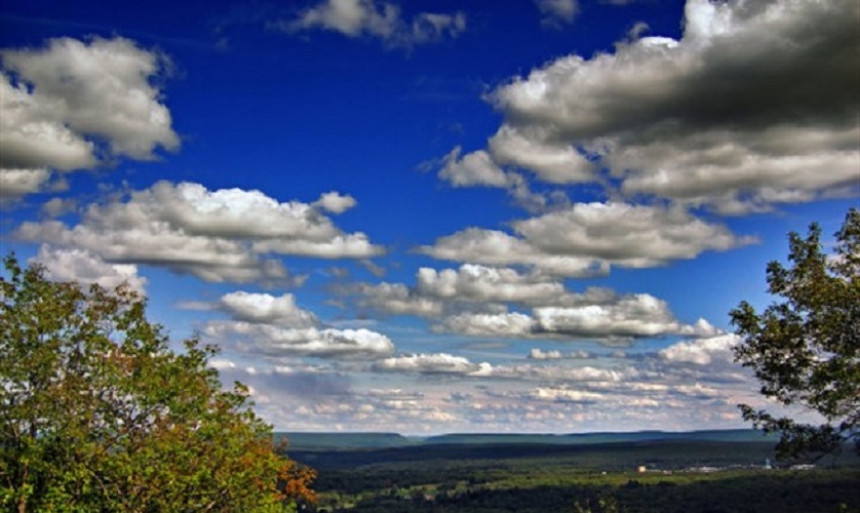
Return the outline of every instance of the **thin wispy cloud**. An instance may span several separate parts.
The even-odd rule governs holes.
[[[367,37],[380,39],[387,45],[394,47],[410,47],[458,37],[467,27],[467,16],[461,11],[450,13],[420,12],[408,19],[403,16],[402,9],[398,4],[373,0],[325,0],[300,11],[295,18],[282,20],[272,25],[277,28],[291,34],[312,30],[320,30],[336,32],[350,38]]]

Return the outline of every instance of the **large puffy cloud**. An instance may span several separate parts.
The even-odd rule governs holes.
[[[607,305],[589,305],[577,307],[543,307],[534,309],[535,329],[540,332],[580,337],[648,337],[681,332],[685,329],[674,317],[665,302],[648,294],[635,294],[621,297],[616,303]]]
[[[526,265],[536,267],[545,272],[561,276],[580,277],[608,274],[609,266],[607,262],[599,262],[591,258],[574,255],[551,255],[542,252],[527,241],[499,230],[492,230],[472,227],[438,239],[432,246],[419,246],[418,251],[438,259],[486,264],[495,266]]]
[[[536,275],[524,275],[512,269],[490,267],[472,264],[466,264],[457,269],[444,269],[440,271],[430,268],[420,268],[417,274],[417,291],[421,294],[437,298],[476,301],[511,302],[523,302],[527,303],[545,301],[549,299],[558,300],[565,292],[563,284],[559,281]]]
[[[365,329],[321,329],[316,327],[304,328],[288,328],[267,324],[262,324],[239,321],[216,321],[208,324],[203,331],[205,335],[222,342],[229,342],[230,346],[249,354],[260,355],[275,359],[303,356],[322,358],[374,358],[391,354],[395,350],[391,340],[383,334]]]
[[[113,264],[106,262],[97,255],[86,250],[57,248],[44,243],[40,248],[34,260],[45,267],[48,278],[59,281],[74,281],[87,284],[94,283],[108,289],[112,289],[124,284],[139,293],[144,295],[147,280],[138,274],[138,267],[133,264]]]
[[[858,113],[860,101],[855,91],[860,89],[860,49],[855,28],[860,9],[857,3],[797,0],[758,2],[743,0],[716,3],[705,0],[688,0],[685,10],[685,29],[681,40],[653,36],[617,44],[615,51],[586,59],[576,55],[564,57],[494,90],[490,100],[506,119],[483,155],[483,167],[500,169],[503,163],[532,170],[540,179],[554,183],[598,181],[601,166],[621,182],[621,192],[630,196],[644,194],[665,197],[690,206],[706,205],[727,214],[767,208],[776,203],[808,201],[829,196],[857,193],[856,173],[860,162]],[[474,159],[471,153],[461,158],[462,163]]]
[[[419,296],[412,291],[404,284],[383,282],[375,285],[365,284],[359,284],[351,289],[361,296],[360,305],[382,312],[401,315],[405,314],[429,317],[441,314],[444,306],[441,302],[433,298]]]
[[[308,327],[317,324],[316,316],[310,312],[298,307],[293,294],[284,294],[278,297],[263,293],[250,293],[243,291],[237,291],[226,294],[221,298],[219,306],[226,311],[235,319],[249,322],[264,323],[294,327]]]
[[[446,37],[455,38],[466,29],[466,18],[462,11],[450,14],[423,12],[416,14],[409,23],[401,17],[401,8],[396,4],[374,0],[324,0],[305,9],[294,20],[284,20],[274,24],[280,29],[289,32],[296,32],[313,29],[320,29],[338,32],[348,37],[357,37],[365,35],[378,38],[393,46],[410,47],[414,45],[438,41]]]
[[[540,273],[523,273],[511,268],[502,268],[473,264],[465,264],[456,269],[435,269],[424,266],[417,271],[415,285],[382,282],[377,284],[361,283],[341,288],[344,293],[358,295],[359,305],[390,314],[404,314],[433,317],[463,309],[500,312],[506,303],[530,306],[568,306],[610,303],[617,300],[617,295],[610,289],[591,287],[582,292],[568,292],[560,279]]]
[[[105,39],[95,38],[88,42],[68,38],[52,39],[44,49],[0,49],[3,67],[0,73],[0,177],[6,198],[40,190],[47,181],[48,170],[69,171],[96,167],[106,155],[146,160],[153,159],[158,146],[173,151],[179,147],[179,138],[171,127],[171,114],[162,102],[162,93],[154,80],[169,67],[169,61],[162,54],[142,49],[132,41],[122,38]]]
[[[126,198],[115,197],[102,204],[90,204],[77,226],[69,227],[59,221],[25,222],[15,232],[15,237],[30,241],[47,241],[67,247],[85,249],[110,262],[125,263],[141,263],[164,266],[176,272],[189,273],[208,281],[221,282],[284,281],[290,278],[280,261],[260,257],[267,252],[328,258],[367,257],[381,253],[382,249],[370,243],[363,233],[345,234],[314,206],[299,202],[279,202],[258,191],[231,189],[211,191],[199,184],[162,181],[145,190],[131,192]]]
[[[24,195],[42,190],[51,177],[50,171],[44,168],[32,169],[22,169],[0,168],[0,200],[12,200]]]
[[[387,336],[367,329],[337,329],[321,327],[319,319],[311,312],[299,307],[291,294],[276,296],[265,293],[252,293],[244,291],[235,291],[222,296],[218,302],[210,306],[229,314],[230,320],[217,320],[208,322],[203,329],[204,334],[241,352],[277,359],[304,356],[323,358],[362,358],[387,356],[394,352],[394,345]]]
[[[529,337],[535,330],[535,321],[531,316],[518,312],[490,313],[482,313],[469,312],[448,316],[434,326],[435,331],[456,333],[473,336],[516,337]]]
[[[432,319],[432,331],[475,336],[526,338],[546,338],[570,340],[590,339],[608,343],[628,343],[634,339],[672,335],[710,336],[718,331],[703,318],[690,325],[675,318],[666,302],[649,294],[619,294],[609,289],[593,287],[581,292],[568,291],[561,280],[539,273],[523,273],[511,268],[497,268],[465,263],[457,269],[422,268],[417,272],[415,287],[400,283],[358,284],[344,289],[357,296],[358,305],[388,314],[415,315]]]
[[[707,250],[725,250],[753,242],[752,238],[736,236],[723,226],[706,222],[680,209],[655,206],[640,206],[614,202],[602,203],[576,204],[564,209],[511,223],[519,237],[501,231],[471,228],[438,239],[434,245],[422,247],[418,250],[436,258],[496,265],[529,265],[549,273],[565,276],[585,276],[607,272],[611,264],[636,268],[663,265],[674,259],[690,259]]]
[[[592,339],[612,344],[642,338],[679,334],[712,335],[717,331],[703,319],[692,325],[682,323],[676,319],[665,302],[648,294],[630,294],[618,296],[601,304],[583,304],[575,306],[543,306],[534,308],[530,314],[518,312],[486,313],[465,312],[444,318],[434,327],[438,331],[451,332],[475,336],[494,336],[524,338]]]
[[[724,364],[732,362],[734,358],[733,349],[740,341],[739,337],[733,334],[720,334],[709,337],[701,338],[690,341],[678,342],[659,351],[660,358],[667,362],[676,363],[689,363],[702,366],[720,363]]]

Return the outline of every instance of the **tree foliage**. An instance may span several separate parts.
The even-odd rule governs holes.
[[[767,431],[782,433],[777,453],[784,457],[816,456],[838,452],[846,441],[854,440],[856,450],[860,452],[860,345],[860,211],[851,208],[837,236],[833,254],[829,256],[822,251],[820,226],[812,224],[805,239],[793,231],[789,237],[789,268],[775,261],[767,266],[768,293],[782,297],[782,301],[771,304],[760,314],[746,301],[730,312],[736,331],[744,340],[735,349],[736,360],[753,369],[761,385],[761,394],[785,405],[800,405],[818,413],[827,421],[820,425],[803,424],[787,417],[778,418],[746,405],[740,405],[744,418]]]
[[[186,341],[184,353],[171,350],[161,327],[146,320],[144,300],[125,286],[110,291],[96,285],[86,289],[77,284],[49,281],[38,265],[22,269],[13,255],[5,258],[6,277],[0,275],[0,505],[12,511],[141,512],[172,511],[283,511],[314,496],[308,487],[314,473],[275,453],[270,428],[251,411],[246,388],[237,383],[231,391],[223,391],[216,371],[207,365],[216,350],[193,339]]]

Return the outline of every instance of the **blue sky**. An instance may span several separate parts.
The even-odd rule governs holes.
[[[818,220],[829,237],[860,198],[858,7],[854,2],[658,0],[441,1],[311,0],[299,2],[153,2],[125,6],[93,1],[4,3],[0,16],[0,249],[43,264],[53,277],[113,286],[125,280],[148,297],[150,315],[179,340],[195,332],[223,349],[215,362],[225,380],[248,383],[260,414],[280,430],[443,432],[569,432],[742,427],[736,403],[762,404],[750,375],[732,362],[728,311],[743,299],[766,306],[764,265],[787,254],[786,234]]]

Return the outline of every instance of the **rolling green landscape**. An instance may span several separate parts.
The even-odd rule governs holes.
[[[315,485],[320,500],[304,510],[322,512],[510,512],[787,512],[791,511],[818,512],[860,511],[860,458],[850,449],[838,457],[819,461],[812,468],[774,461],[774,440],[752,430],[731,431],[606,433],[567,435],[484,435],[464,434],[419,438],[383,433],[336,434],[306,433],[278,434],[290,440],[289,456],[318,470],[319,475]]]

